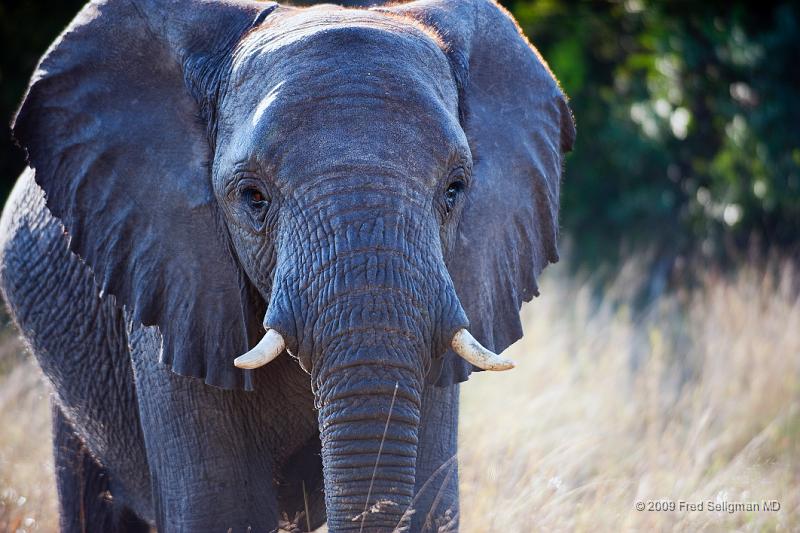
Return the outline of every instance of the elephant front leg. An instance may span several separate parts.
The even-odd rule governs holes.
[[[110,474],[90,453],[58,405],[53,401],[52,409],[54,460],[59,506],[60,523],[59,528],[62,533],[82,533],[96,531],[115,533],[145,533],[150,531],[149,525],[138,517],[116,498]]]
[[[259,428],[254,424],[244,392],[220,390],[206,385],[200,380],[176,375],[155,361],[154,339],[147,339],[148,329],[142,328],[131,335],[139,405],[149,464],[152,476],[154,506],[158,531],[168,532],[227,531],[233,533],[252,531],[274,531],[278,525],[278,511],[271,453],[260,440]]]
[[[459,395],[459,384],[445,387],[427,385],[423,393],[415,492],[410,531],[418,532],[457,531],[459,508],[457,448]]]

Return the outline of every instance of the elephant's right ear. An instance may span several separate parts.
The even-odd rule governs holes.
[[[35,169],[36,182],[45,190],[48,208],[64,223],[72,249],[92,268],[103,291],[131,309],[135,318],[146,325],[158,325],[163,338],[161,360],[179,374],[203,378],[209,384],[227,388],[249,388],[250,377],[231,365],[234,357],[248,350],[259,338],[260,317],[249,284],[237,264],[211,188],[210,169],[211,151],[207,133],[205,95],[237,40],[275,4],[157,0],[110,0],[89,2],[44,56],[34,75],[13,126],[15,136],[27,152],[29,165]]]

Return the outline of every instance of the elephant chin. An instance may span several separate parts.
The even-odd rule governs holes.
[[[349,383],[347,391],[322,398],[319,415],[329,531],[392,532],[402,525],[411,507],[414,492],[421,386],[416,376],[409,372],[395,372],[394,379],[375,379],[376,371],[385,372],[368,363],[360,367],[344,369],[342,379]]]

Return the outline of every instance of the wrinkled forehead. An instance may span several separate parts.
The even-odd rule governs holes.
[[[286,8],[279,9],[268,17],[265,23],[249,33],[237,48],[234,61],[234,71],[260,55],[270,55],[275,52],[294,53],[321,44],[319,38],[332,34],[340,36],[337,40],[346,46],[353,40],[365,40],[371,35],[375,44],[391,51],[402,51],[414,53],[415,58],[426,60],[425,53],[444,59],[441,52],[443,45],[439,37],[432,29],[412,19],[379,11],[347,9],[338,6],[327,5],[304,9]]]
[[[448,62],[436,35],[409,20],[369,11],[326,8],[294,10],[276,16],[264,26],[250,33],[239,45],[234,56],[224,114],[228,115],[229,128],[246,120],[248,132],[238,132],[262,143],[275,136],[285,143],[294,135],[303,135],[302,141],[320,147],[348,138],[359,141],[363,149],[369,141],[404,141],[413,133],[416,141],[425,141],[426,136],[445,140],[459,136],[457,113],[457,91]],[[247,144],[247,139],[239,138],[239,144]]]

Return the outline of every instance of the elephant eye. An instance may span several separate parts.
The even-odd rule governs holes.
[[[242,197],[250,208],[256,211],[261,210],[267,206],[266,196],[260,190],[250,187],[242,190]]]
[[[460,179],[456,179],[449,184],[445,192],[445,204],[448,214],[454,208],[458,199],[465,187],[464,181]]]
[[[270,203],[267,195],[262,188],[254,183],[243,183],[237,190],[238,201],[234,202],[237,207],[233,211],[239,213],[240,220],[247,222],[255,232],[261,232],[265,226]]]

